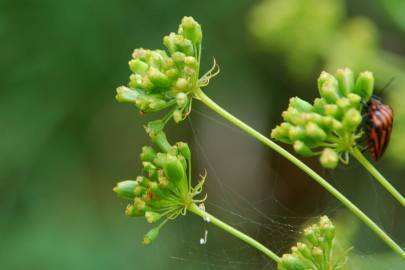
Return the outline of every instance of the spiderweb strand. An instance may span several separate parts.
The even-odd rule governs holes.
[[[348,199],[341,193],[337,190],[318,174],[305,164],[296,158],[287,151],[272,141],[243,122],[226,111],[207,96],[205,94],[201,89],[195,89],[195,98],[199,100],[215,112],[247,133],[283,156],[302,170],[323,187],[348,208],[383,240],[394,251],[403,258],[405,259],[405,251],[393,240],[373,221]]]

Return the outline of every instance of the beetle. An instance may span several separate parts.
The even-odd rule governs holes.
[[[377,161],[384,153],[389,143],[392,130],[393,127],[394,115],[392,108],[390,106],[383,103],[381,97],[374,95],[363,106],[363,126],[365,133],[365,138],[368,150],[371,154],[372,158]]]

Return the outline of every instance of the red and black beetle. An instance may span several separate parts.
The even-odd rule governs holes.
[[[384,153],[389,143],[391,133],[394,119],[393,111],[391,107],[383,103],[380,97],[373,95],[368,102],[364,104],[363,110],[364,114],[363,119],[363,126],[365,133],[365,137],[367,145],[367,148],[371,154],[374,160],[378,160]]]

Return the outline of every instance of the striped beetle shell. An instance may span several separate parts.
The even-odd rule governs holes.
[[[364,112],[363,125],[366,135],[367,148],[371,154],[371,155],[374,160],[378,160],[384,153],[389,143],[391,132],[392,130],[394,117],[392,108],[389,106],[383,103],[380,97],[373,95],[370,99],[364,106]]]

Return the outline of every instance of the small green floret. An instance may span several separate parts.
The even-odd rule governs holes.
[[[181,214],[184,214],[187,208],[193,203],[200,203],[205,200],[196,200],[195,197],[202,192],[203,179],[193,188],[191,185],[191,151],[186,142],[177,142],[174,146],[168,142],[159,122],[150,122],[146,129],[152,140],[154,146],[144,146],[140,155],[143,169],[141,174],[134,180],[127,180],[119,182],[113,190],[119,198],[125,199],[130,201],[125,210],[125,215],[131,217],[144,217],[148,223],[156,223],[163,220],[158,227],[154,228],[147,233],[144,238],[144,243],[148,244],[154,241],[158,235],[160,229],[168,220],[172,220]]]
[[[291,253],[284,254],[278,264],[278,269],[281,270],[326,270],[324,269],[333,270],[337,269],[337,261],[333,256],[333,251],[335,232],[335,228],[333,224],[327,216],[322,216],[319,222],[308,227],[303,232],[303,241],[298,243],[291,248]]]
[[[154,50],[139,48],[135,49],[132,54],[132,58],[128,63],[131,72],[127,86],[121,86],[117,88],[116,100],[119,102],[128,103],[135,105],[141,113],[157,112],[173,106],[175,108],[166,115],[166,120],[173,118],[176,123],[185,119],[191,110],[191,102],[194,95],[194,91],[207,85],[210,79],[218,73],[213,71],[217,68],[216,63],[213,68],[200,78],[199,77],[202,37],[203,36],[200,24],[191,17],[184,17],[181,22],[176,33],[172,32],[164,37],[162,42],[165,50],[158,49]]]
[[[362,135],[360,126],[362,121],[362,101],[366,102],[372,94],[374,83],[374,78],[371,72],[366,71],[360,74],[355,82],[353,72],[347,68],[337,70],[336,77],[326,72],[322,72],[318,80],[318,88],[320,96],[311,104],[297,97],[291,98],[287,110],[282,113],[284,122],[272,130],[271,137],[285,143],[292,144],[295,151],[299,154],[305,156],[321,155],[319,159],[322,166],[326,168],[332,169],[336,167],[340,161],[346,164],[348,163],[348,153],[352,151],[357,145],[357,141]]]

